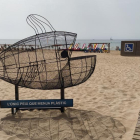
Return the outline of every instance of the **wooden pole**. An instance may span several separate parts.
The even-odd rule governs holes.
[[[108,45],[108,51],[110,54],[110,42]]]

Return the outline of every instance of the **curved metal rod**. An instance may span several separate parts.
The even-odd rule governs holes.
[[[37,27],[35,28],[39,27],[43,34],[43,30],[40,26],[36,21],[34,21],[33,17],[31,17],[29,18],[33,21],[31,22],[34,22],[35,26]],[[39,29],[38,30],[39,32]]]
[[[41,30],[42,34],[44,30],[46,33],[46,30],[43,24],[41,23],[43,23],[48,26],[51,30],[52,31],[54,31],[52,32],[56,31],[51,24],[47,19],[39,15],[35,14],[30,14],[32,15],[29,15],[26,19],[27,24],[32,28],[33,28],[36,34],[39,34],[39,30]],[[36,17],[37,16],[43,18],[46,22],[47,20],[47,23],[43,21]]]
[[[45,24],[52,30],[50,31],[53,31],[52,27],[46,23],[44,22],[32,15],[33,18],[40,23],[43,27],[46,32],[45,26],[44,28],[43,24],[41,24],[41,22]],[[40,22],[39,22],[39,21],[40,21]]]
[[[46,33],[46,30],[45,27],[43,26],[43,24],[41,24],[36,18],[36,17],[32,16],[33,19],[36,20],[36,21],[38,25],[41,29],[42,31],[43,32],[42,28],[41,28],[42,25],[43,29],[45,30]],[[40,24],[40,25],[39,24]],[[41,25],[41,26],[40,25]]]
[[[35,15],[40,17],[46,20],[54,31],[56,31],[49,21],[45,18],[42,16],[36,14],[32,14],[30,15]],[[49,25],[47,23],[43,22],[44,23],[47,25]],[[41,21],[41,20],[40,19],[40,21]]]
[[[53,31],[55,31],[55,30],[48,20],[43,17],[39,15],[37,16],[39,16],[46,20],[49,24],[49,25],[45,22],[39,19],[34,16],[36,14],[32,15],[30,15],[34,17],[41,22],[45,24]]]
[[[35,31],[36,34],[37,34],[37,31],[36,31],[37,29],[36,26],[30,20],[27,16],[26,21],[27,23],[30,27],[33,28],[34,31]],[[28,19],[34,25],[32,26],[28,21]],[[34,27],[33,26],[34,26]],[[35,27],[35,28],[34,28]]]

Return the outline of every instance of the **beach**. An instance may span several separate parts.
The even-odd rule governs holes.
[[[21,111],[13,116],[10,109],[0,109],[0,140],[31,140],[29,139],[38,140],[50,140],[48,139],[57,140],[114,140],[131,140],[133,136],[137,122],[138,116],[140,109],[140,57],[125,57],[120,55],[120,51],[113,51],[112,49],[110,53],[95,53],[73,52],[72,57],[88,55],[92,54],[97,55],[97,60],[95,70],[89,79],[84,83],[77,86],[71,87],[65,89],[65,99],[73,99],[73,107],[67,108],[66,109],[65,113],[62,113],[58,110],[47,110]],[[19,87],[19,99],[60,99],[60,90],[37,90]],[[15,96],[15,86],[2,80],[0,80],[0,100],[13,100]]]

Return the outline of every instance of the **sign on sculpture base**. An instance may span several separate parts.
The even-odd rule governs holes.
[[[61,99],[52,99],[44,100],[46,99],[34,100],[19,100],[18,90],[18,86],[16,84],[15,86],[15,100],[6,100],[0,101],[0,107],[3,108],[11,108],[12,112],[12,114],[14,114],[19,110],[25,110],[42,109],[60,109],[62,113],[63,111],[64,113],[64,107],[73,107],[73,99],[64,99],[64,88],[61,89]]]
[[[12,108],[12,109],[16,108],[18,110],[22,110],[29,109],[27,110],[32,109],[30,110],[35,109],[45,109],[49,108],[62,109],[62,107],[72,107],[73,105],[73,99],[55,99],[45,100],[41,99],[43,100],[8,100],[0,101],[0,107],[3,108]]]

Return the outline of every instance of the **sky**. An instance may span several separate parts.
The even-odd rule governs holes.
[[[33,14],[38,14],[48,19],[55,29],[57,31],[66,31],[70,32],[77,33],[77,39],[111,39],[109,38],[118,39],[140,39],[140,0],[0,0],[0,39],[23,39],[27,37],[31,36],[35,34],[34,30],[26,23],[26,19],[28,15]],[[46,26],[46,31],[50,32],[51,30]]]

